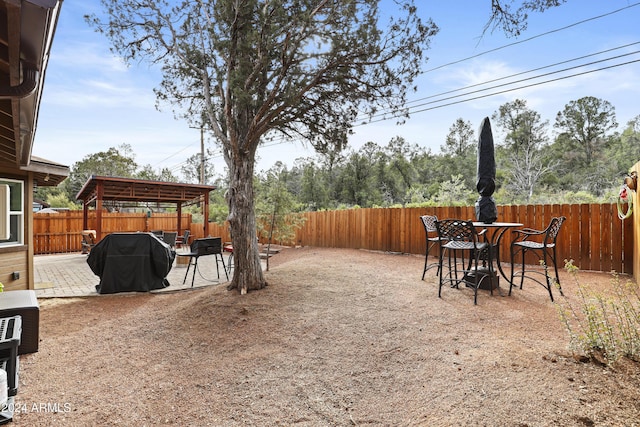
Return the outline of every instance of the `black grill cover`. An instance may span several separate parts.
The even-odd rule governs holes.
[[[144,292],[167,287],[169,283],[166,278],[172,267],[175,256],[175,252],[166,244],[153,235],[146,233],[111,233],[98,242],[88,255],[87,262],[94,274],[100,277],[100,282],[96,287],[97,292],[101,294],[136,291]]]

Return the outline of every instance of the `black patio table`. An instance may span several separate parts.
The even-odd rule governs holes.
[[[520,223],[504,222],[496,222],[488,223],[477,221],[472,222],[475,228],[479,231],[486,229],[489,236],[485,235],[490,246],[489,254],[487,262],[494,262],[500,275],[510,284],[510,277],[503,270],[501,264],[499,250],[502,239],[508,230],[521,227],[525,224]],[[495,272],[495,268],[489,284],[495,288],[499,288],[499,278]],[[488,270],[483,270],[481,274],[489,274]]]

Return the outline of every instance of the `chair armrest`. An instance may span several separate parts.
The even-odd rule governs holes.
[[[513,230],[512,229],[513,233],[517,233],[529,235],[538,235],[543,234],[547,231],[545,230],[537,230],[528,228],[525,228],[521,229]]]
[[[515,231],[518,231],[530,234],[542,234],[546,232],[546,230],[539,230],[528,228],[524,228]]]
[[[512,233],[516,234],[514,241],[516,241],[520,239],[525,240],[530,236],[541,235],[546,233],[546,230],[537,230],[529,228],[524,228],[522,229],[516,230],[512,230]]]
[[[482,239],[485,243],[489,243],[488,235],[487,230],[489,229],[485,228],[480,231],[476,231],[476,234],[478,238],[479,241],[481,236],[482,237],[484,238]]]

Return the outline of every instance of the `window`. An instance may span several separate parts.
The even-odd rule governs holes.
[[[4,246],[23,245],[24,216],[23,181],[4,179],[0,179],[0,247]]]

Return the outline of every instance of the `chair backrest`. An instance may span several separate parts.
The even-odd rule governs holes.
[[[95,244],[96,235],[96,231],[94,230],[84,230],[81,232],[82,240],[83,242],[89,244]]]
[[[185,230],[182,239],[182,243],[187,244],[189,239],[190,234],[190,230]]]
[[[216,237],[214,238],[202,238],[194,240],[190,245],[190,249],[191,253],[197,254],[197,256],[201,256],[215,254],[222,254],[222,237]]]
[[[437,220],[435,221],[438,237],[443,241],[463,241],[472,242],[476,244],[478,240],[477,232],[471,220],[466,221],[458,219],[446,219],[444,220]]]
[[[82,237],[82,242],[85,244],[90,245],[94,245],[95,243],[94,238],[92,234],[84,234],[83,232]]]
[[[162,239],[164,232],[163,230],[151,230],[150,232],[155,235]]]
[[[433,232],[433,233],[437,232],[436,224],[435,224],[438,219],[437,216],[427,215],[422,215],[424,216],[420,216],[420,218],[427,234]]]
[[[548,245],[551,244],[555,244],[558,235],[562,225],[566,219],[566,217],[563,216],[559,217],[554,217],[545,231],[545,236],[544,243]]]
[[[165,232],[162,237],[163,241],[167,244],[172,247],[176,245],[177,232]]]

